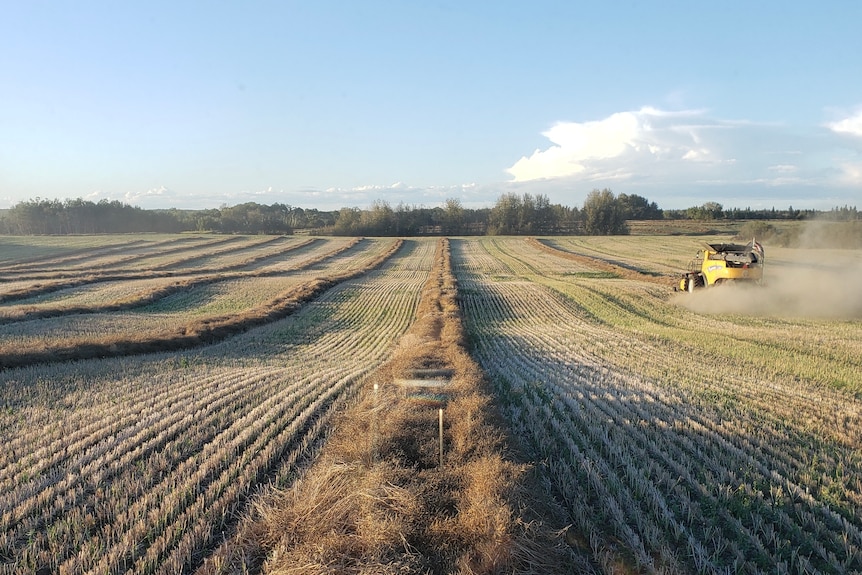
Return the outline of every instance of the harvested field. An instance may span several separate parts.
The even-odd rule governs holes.
[[[453,240],[453,259],[476,357],[488,373],[517,435],[543,464],[558,497],[569,511],[574,545],[592,556],[593,570],[678,573],[847,572],[862,569],[862,460],[859,456],[862,439],[862,315],[853,300],[836,302],[839,317],[810,315],[807,308],[732,305],[739,298],[768,300],[791,288],[781,282],[787,270],[778,268],[770,285],[756,293],[731,289],[694,295],[716,301],[709,313],[694,311],[694,300],[668,294],[672,281],[661,287],[650,274],[564,275],[546,258],[577,256],[577,270],[595,257],[597,272],[610,262],[625,269],[650,269],[657,252],[681,253],[663,238],[577,238],[546,242],[561,252],[520,247],[524,239]],[[811,259],[852,276],[845,257],[828,263],[821,253],[784,252],[779,259],[789,266],[806,266]]]
[[[537,573],[842,573],[862,571],[862,299],[862,252],[767,248],[767,283],[760,289],[718,288],[694,294],[674,294],[671,286],[700,244],[723,236],[422,239],[154,236],[0,238],[0,498],[0,573]],[[450,378],[449,387],[409,393],[394,383],[422,376]],[[446,411],[442,468],[435,417],[440,407]]]
[[[6,370],[0,376],[3,393],[2,434],[8,446],[0,463],[0,533],[0,555],[6,570],[14,573],[53,572],[76,573],[158,572],[174,573],[189,569],[201,560],[201,551],[217,543],[258,485],[289,483],[326,434],[331,417],[354,395],[361,379],[387,357],[395,340],[410,325],[421,286],[431,266],[433,243],[409,243],[387,257],[377,270],[367,269],[347,283],[345,278],[307,302],[286,320],[267,322],[256,330],[187,354],[164,353],[131,358],[100,359]]]

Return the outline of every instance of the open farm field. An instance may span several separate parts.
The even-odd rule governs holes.
[[[556,253],[518,237],[452,241],[452,255],[466,321],[476,358],[489,375],[515,433],[541,463],[557,496],[569,510],[573,544],[592,557],[596,571],[769,573],[796,572],[843,573],[862,570],[862,402],[862,310],[859,291],[833,287],[859,276],[861,254],[794,250],[767,251],[768,286],[750,289],[716,288],[714,292],[672,295],[673,279],[655,282],[672,268],[664,262],[683,262],[697,244],[667,237],[541,239],[540,243],[560,250]],[[586,273],[587,259],[574,260],[573,272],[562,272],[560,263],[573,255],[596,258],[595,274]],[[807,303],[826,294],[831,289],[830,307]],[[815,269],[822,277],[798,284]]]
[[[281,238],[256,239],[228,238],[234,248],[225,248],[221,239],[202,242],[191,253],[184,247],[184,261],[207,262],[206,266],[195,272],[191,266],[180,277],[159,267],[128,272],[125,267],[128,258],[118,257],[118,269],[103,269],[101,274],[88,271],[77,273],[66,268],[56,273],[58,277],[30,277],[26,271],[7,271],[8,277],[15,278],[0,295],[0,367],[59,359],[126,354],[130,352],[182,348],[213,340],[290,312],[300,299],[309,297],[328,282],[356,275],[397,247],[398,241],[369,239],[300,241],[277,248],[279,252],[249,257],[262,244],[282,244]],[[247,262],[258,263],[262,258],[267,260],[267,266],[244,269]],[[79,254],[74,257],[77,266],[87,257]],[[97,260],[104,250],[95,250]]]
[[[519,476],[508,464],[496,463],[506,481],[479,482],[475,445],[446,428],[447,466],[464,454],[464,469],[435,476],[436,437],[413,449],[431,462],[391,472],[383,451],[354,462],[344,459],[368,444],[404,450],[410,439],[339,437],[333,468],[366,469],[385,484],[319,499],[371,509],[394,542],[377,540],[374,559],[400,557],[390,568],[363,562],[358,532],[306,533],[301,550],[287,548],[283,524],[276,536],[249,520],[259,508],[306,523],[322,513],[299,505],[307,494],[347,482],[306,470],[325,457],[336,421],[359,404],[376,414],[388,408],[370,404],[370,382],[384,386],[379,397],[395,399],[389,361],[415,362],[430,333],[444,331],[430,319],[444,307],[423,295],[430,278],[442,273],[437,289],[463,318],[464,341],[484,376],[515,450],[531,465],[554,516],[547,523],[559,531],[545,551],[530,546],[531,556],[569,557],[568,573],[845,573],[862,571],[862,291],[862,251],[766,248],[766,286],[745,288],[725,286],[691,294],[673,293],[673,284],[703,241],[727,241],[728,236],[522,237],[451,238],[443,261],[437,239],[267,237],[198,235],[0,238],[0,486],[0,573],[318,573],[333,572],[335,564],[291,564],[287,557],[309,557],[322,539],[358,555],[345,572],[444,573],[413,538],[421,530],[437,548],[462,553],[461,573],[534,572],[538,563],[508,561],[506,547],[525,545],[519,534],[494,532],[495,520],[479,513],[481,497],[501,503],[481,485],[512,485]],[[415,512],[429,520],[428,528],[396,524],[407,512],[406,488],[394,483],[414,473],[427,487],[424,500],[441,508]],[[295,498],[289,511],[272,511],[290,497],[260,499],[279,490]],[[473,407],[463,409],[463,426],[478,425]],[[446,498],[429,497],[431,485],[445,485]],[[259,556],[236,559],[236,549],[255,549]],[[483,439],[482,450],[500,447]]]
[[[269,322],[223,342],[188,351],[29,366],[0,372],[0,436],[5,444],[0,461],[0,556],[4,573],[180,573],[200,563],[207,549],[219,543],[250,495],[262,483],[289,484],[302,461],[312,457],[327,432],[332,416],[355,395],[363,377],[388,356],[395,341],[409,326],[434,254],[434,242],[406,242],[396,253],[386,254],[379,249],[392,241],[367,240],[354,246],[366,263],[376,255],[388,255],[385,261],[329,288],[285,318]],[[337,263],[339,273],[351,268],[348,255]],[[328,271],[325,264],[319,264],[318,275]]]

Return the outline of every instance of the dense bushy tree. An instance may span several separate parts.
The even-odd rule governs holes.
[[[624,207],[609,189],[594,190],[589,193],[584,203],[583,209],[584,225],[585,232],[589,235],[612,235],[627,234],[626,215]]]
[[[175,232],[186,231],[186,227],[168,212],[155,210],[145,210],[115,201],[103,200],[97,203],[80,199],[62,201],[37,199],[20,202],[5,212],[0,229],[5,233],[25,235],[104,233],[149,232]]]
[[[393,209],[387,202],[378,200],[373,203],[370,209],[364,210],[357,208],[342,208],[338,214],[333,226],[320,231],[337,235],[400,236],[410,236],[434,234],[438,235],[442,234],[442,224],[445,214],[443,208],[427,208],[407,205],[400,203]]]
[[[220,209],[221,215],[220,230],[226,233],[238,233],[249,234],[254,233],[277,234],[291,234],[292,230],[284,217],[284,205],[278,204],[269,207],[250,202]]]
[[[714,220],[721,219],[724,214],[722,204],[715,202],[708,202],[698,207],[691,207],[687,209],[687,213],[688,219],[699,220]]]
[[[493,235],[530,234],[554,234],[562,227],[571,227],[571,222],[565,220],[571,217],[571,213],[561,206],[552,206],[547,196],[540,194],[534,196],[528,193],[519,196],[513,193],[507,193],[500,196],[495,205],[490,211],[488,218],[488,233]]]
[[[354,235],[363,235],[359,233],[361,218],[361,210],[355,207],[351,208],[343,207],[339,212],[333,227],[333,232],[337,235],[343,235],[347,236]]]
[[[617,201],[623,210],[625,218],[631,220],[655,220],[663,218],[663,212],[655,202],[649,202],[649,200],[639,195],[629,195],[622,193],[617,197]]]
[[[335,222],[335,213],[295,208],[279,203],[268,206],[252,202],[206,210],[146,210],[116,201],[103,200],[96,203],[78,198],[64,201],[36,199],[20,202],[5,212],[0,220],[0,233],[28,235],[41,234],[80,234],[146,232],[174,233],[188,231],[205,231],[229,233],[243,233],[290,234],[294,228],[330,228]]]

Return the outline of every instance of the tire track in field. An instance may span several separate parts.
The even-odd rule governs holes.
[[[550,246],[541,240],[534,238],[527,238],[526,240],[530,245],[561,258],[567,259],[581,264],[594,269],[612,274],[620,278],[636,280],[665,285],[667,285],[670,278],[668,275],[658,276],[649,273],[645,273],[635,269],[610,262],[600,258],[589,256],[561,250]]]

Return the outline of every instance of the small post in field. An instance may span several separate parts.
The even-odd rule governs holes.
[[[443,464],[444,447],[443,432],[443,409],[439,408],[439,465],[442,470]]]
[[[373,467],[376,464],[377,436],[377,421],[378,395],[378,391],[379,387],[377,383],[373,384],[374,399],[372,411],[371,434],[371,463]]]

